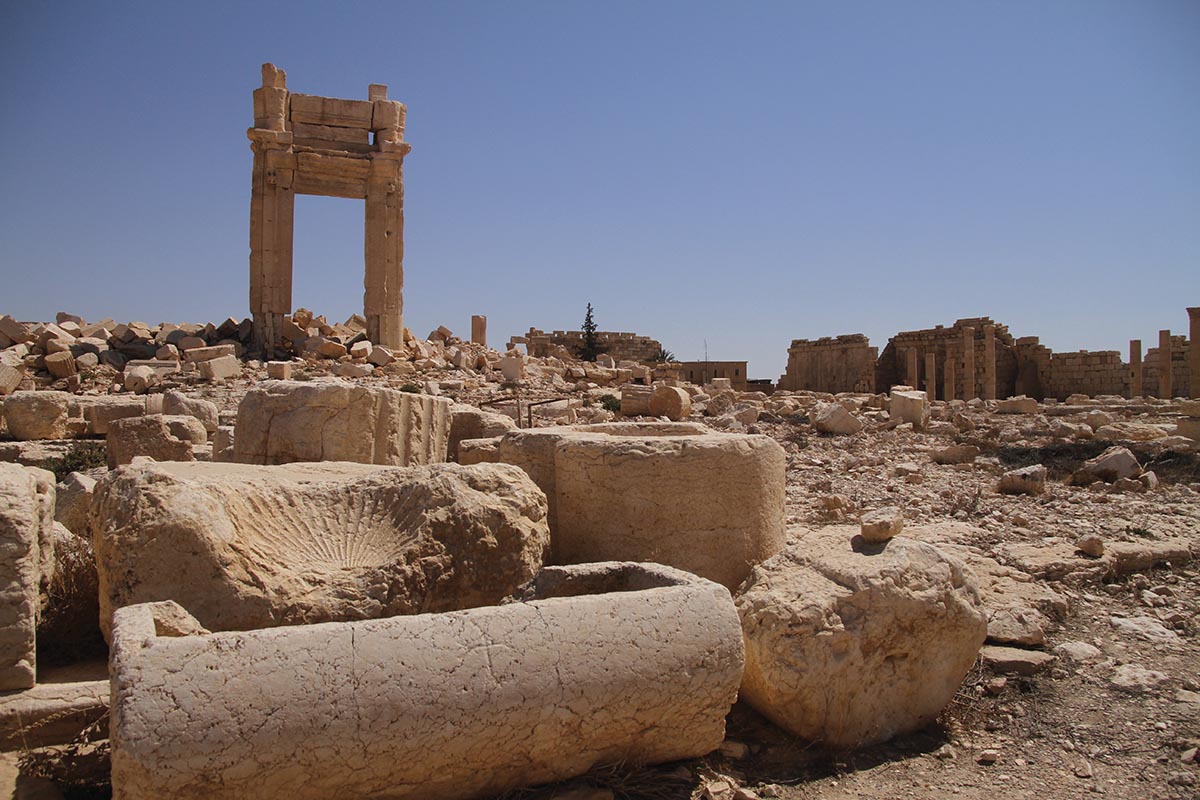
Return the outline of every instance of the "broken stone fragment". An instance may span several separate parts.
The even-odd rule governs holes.
[[[886,542],[900,533],[903,528],[903,515],[901,509],[897,507],[885,507],[864,513],[860,519],[860,534],[866,542],[874,544]]]
[[[691,413],[691,399],[687,392],[677,387],[663,385],[655,388],[650,398],[649,405],[649,413],[653,416],[664,416],[673,421],[680,421],[686,419]]]
[[[1071,476],[1071,483],[1075,485],[1086,485],[1099,481],[1112,483],[1122,478],[1135,478],[1141,474],[1142,469],[1136,457],[1129,449],[1121,446],[1112,446],[1094,458],[1087,460],[1082,467]]]
[[[62,439],[67,437],[72,395],[62,391],[16,391],[6,398],[4,405],[4,414],[10,436],[17,441]]]
[[[106,443],[109,469],[114,469],[118,466],[131,463],[134,458],[141,456],[151,458],[157,461],[193,461],[194,457],[192,448],[194,444],[204,444],[207,440],[207,432],[200,421],[190,416],[169,416],[154,414],[115,420],[110,423]]]
[[[998,491],[1002,494],[1024,494],[1036,496],[1042,494],[1045,490],[1047,471],[1045,465],[1037,464],[1009,471],[1003,474],[999,482]]]
[[[824,403],[819,406],[812,417],[812,424],[818,431],[835,435],[853,435],[863,430],[863,423],[838,403]]]

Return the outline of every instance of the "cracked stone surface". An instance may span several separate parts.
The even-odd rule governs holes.
[[[40,584],[44,564],[53,565],[54,476],[44,470],[0,462],[0,602],[0,690],[25,689],[34,686],[36,674],[36,631],[40,608]]]
[[[475,454],[523,467],[546,493],[549,500],[553,563],[566,564],[614,560],[644,561],[670,565],[734,588],[749,574],[751,567],[779,551],[784,545],[785,459],[781,446],[766,436],[707,432],[705,428],[688,423],[621,423],[511,431],[501,437],[494,452]]]
[[[656,565],[604,564],[565,568],[569,573],[549,581],[552,598],[439,614],[176,637],[162,635],[150,607],[139,605],[118,609],[114,622],[111,735],[113,795],[124,800],[272,797],[319,800],[335,797],[382,798],[473,798],[580,775],[595,765],[626,760],[652,764],[703,755],[719,747],[744,663],[737,616],[727,590],[714,583]]]
[[[447,458],[452,403],[449,399],[351,383],[339,380],[319,381],[267,381],[248,391],[239,406],[234,436],[234,459],[240,463],[279,464],[301,461],[340,461],[399,466],[445,462]]]
[[[741,696],[776,724],[804,738],[841,748],[878,743],[932,722],[953,696],[974,663],[987,631],[987,621],[974,580],[960,561],[925,543],[898,536],[885,544],[869,544],[826,529],[809,533],[775,557],[755,568],[736,600],[746,641],[746,666]]]
[[[144,463],[118,469],[98,483],[90,515],[100,583],[100,625],[107,637],[112,611],[127,604],[175,599],[211,630],[231,630],[453,610],[498,602],[531,578],[543,564],[549,541],[545,496],[521,470],[507,465],[390,467],[329,462],[265,467],[218,463]]]

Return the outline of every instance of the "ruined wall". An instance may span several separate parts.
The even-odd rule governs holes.
[[[892,385],[905,384],[927,391],[931,399],[946,399],[944,374],[948,355],[954,362],[954,398],[983,397],[986,371],[986,327],[992,326],[995,345],[995,380],[997,397],[1008,397],[1015,393],[1019,367],[1015,341],[1005,326],[996,323],[988,317],[959,319],[949,328],[940,325],[930,329],[902,332],[890,339],[876,365],[875,373],[876,385],[882,392]],[[964,353],[964,330],[972,329],[971,337],[974,369],[973,380]],[[909,353],[914,349],[916,353],[916,381],[909,373]],[[928,354],[935,355],[936,367],[934,375],[928,375]]]
[[[597,331],[596,335],[599,353],[611,355],[616,360],[628,360],[646,363],[654,362],[657,354],[662,348],[661,343],[648,337],[626,332],[613,332]],[[561,346],[573,353],[578,353],[583,345],[583,331],[555,331],[548,333],[531,327],[525,337],[515,337],[514,341],[518,342],[524,339],[530,356],[545,357],[552,355],[551,349],[556,346]]]
[[[1184,335],[1171,336],[1172,397],[1192,397],[1188,360],[1188,340]],[[1148,397],[1160,397],[1160,347],[1154,347],[1146,351],[1143,362],[1144,368],[1143,394]]]
[[[1073,394],[1100,395],[1126,395],[1129,389],[1130,368],[1122,360],[1119,351],[1104,351],[1092,352],[1084,351],[1052,354],[1049,363],[1046,387],[1046,396],[1062,400]]]
[[[856,333],[835,337],[824,337],[816,340],[794,339],[788,350],[788,361],[785,374],[779,380],[778,389],[792,391],[803,390],[833,392],[875,392],[875,366],[879,349],[870,346],[868,338],[864,334]]]
[[[747,391],[747,361],[688,361],[681,363],[683,379],[700,386],[714,378],[728,378],[731,382],[731,387],[739,391]]]

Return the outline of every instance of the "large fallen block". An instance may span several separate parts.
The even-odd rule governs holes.
[[[604,564],[558,569],[536,582],[529,601],[448,613],[215,634],[171,635],[198,628],[156,603],[126,607],[115,614],[112,659],[112,782],[115,796],[128,800],[217,800],[252,797],[321,800],[333,797],[410,799],[487,797],[518,787],[567,779],[599,765],[624,762],[653,764],[704,755],[720,745],[744,662],[737,617],[727,591],[711,582],[655,565]]]
[[[235,460],[246,464],[280,464],[302,461],[341,461],[400,466],[446,462],[452,404],[450,399],[334,380],[326,381],[266,381],[248,392],[239,406],[234,439]]]
[[[736,600],[746,643],[746,667],[740,696],[781,727],[801,737],[836,747],[856,747],[883,741],[931,723],[952,698],[974,662],[987,633],[987,622],[975,582],[960,561],[927,544],[899,537],[875,546],[830,529],[809,533],[775,557],[755,569]]]
[[[14,391],[4,402],[3,410],[10,436],[17,440],[63,439],[70,435],[69,424],[72,395],[62,391]]]
[[[112,612],[123,605],[175,599],[211,630],[235,630],[452,610],[498,602],[531,578],[542,565],[549,543],[545,496],[521,470],[505,465],[390,468],[348,463],[296,464],[270,467],[200,462],[144,464],[115,470],[97,484],[90,514],[100,585],[100,624],[107,637]]]
[[[716,433],[697,423],[618,423],[573,427],[555,427],[510,431],[500,438],[494,449],[469,447],[472,460],[492,460],[521,466],[545,492],[548,499],[553,563],[569,564],[611,560],[646,561],[669,565],[721,583],[732,590],[748,575],[751,567],[779,551],[784,545],[785,456],[781,447],[767,436]]]
[[[36,632],[41,603],[40,588],[42,576],[53,565],[54,475],[43,470],[0,462],[0,594],[3,604],[3,613],[0,617],[0,691],[28,688],[34,686],[36,675]]]

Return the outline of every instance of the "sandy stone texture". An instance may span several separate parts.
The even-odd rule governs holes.
[[[674,566],[734,589],[749,573],[751,567],[779,551],[784,543],[784,453],[777,443],[765,436],[714,433],[693,424],[621,423],[512,431],[502,436],[494,452],[473,455],[519,465],[549,496],[553,563],[570,564],[609,560],[647,561]]]
[[[985,641],[987,623],[975,581],[960,561],[927,544],[900,537],[879,545],[850,539],[835,529],[808,533],[771,560],[755,568],[736,600],[746,640],[746,666],[741,696],[779,726],[799,736],[837,747],[855,747],[881,742],[932,722],[954,695]]]
[[[497,602],[531,578],[542,565],[549,542],[545,496],[518,468],[502,465],[391,468],[345,463],[298,464],[269,467],[212,463],[150,463],[120,468],[97,484],[90,519],[100,579],[100,624],[107,637],[112,611],[125,605],[168,599],[178,601],[210,630],[233,630],[452,610]]]
[[[4,612],[0,617],[0,690],[24,689],[34,686],[36,674],[36,630],[40,607],[39,590],[44,563],[53,564],[52,538],[54,506],[54,481],[51,472],[0,462],[0,586]]]
[[[446,462],[451,416],[449,399],[333,380],[317,382],[267,381],[250,390],[239,405],[235,434],[235,459],[244,464],[279,464],[301,461],[343,461],[400,466]]]
[[[5,399],[3,410],[9,433],[16,440],[64,439],[68,436],[68,424],[72,394],[59,391],[16,391]]]
[[[737,616],[727,591],[716,584],[655,565],[606,564],[567,568],[577,575],[551,581],[550,598],[457,612],[208,635],[166,636],[145,604],[119,609],[114,622],[111,737],[113,794],[125,800],[264,797],[319,800],[335,797],[408,799],[485,797],[513,788],[569,778],[596,766],[624,761],[652,764],[703,755],[719,747],[744,663]]]

